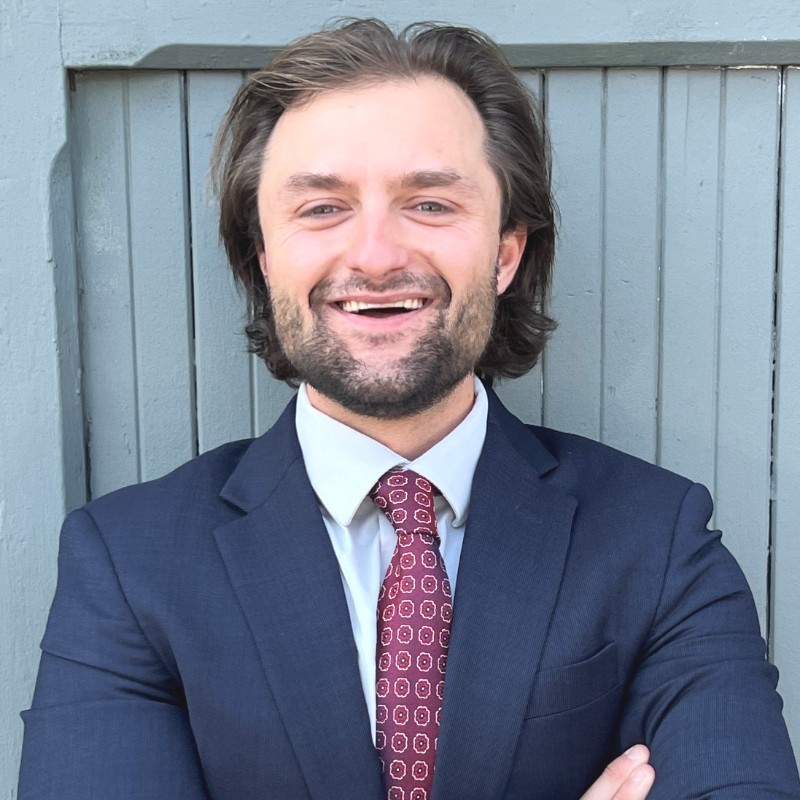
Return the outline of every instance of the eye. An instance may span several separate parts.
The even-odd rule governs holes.
[[[321,204],[312,207],[303,212],[303,216],[328,216],[338,211],[338,207],[331,204]]]
[[[440,213],[448,211],[450,209],[438,201],[422,201],[415,206],[416,209],[428,213]]]

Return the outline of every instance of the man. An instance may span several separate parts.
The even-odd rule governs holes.
[[[554,228],[545,142],[524,92],[495,46],[475,31],[423,25],[396,37],[378,21],[357,21],[304,38],[247,81],[228,114],[220,141],[221,230],[233,269],[253,301],[252,346],[279,379],[302,381],[297,399],[264,438],[223,446],[158,481],[100,498],[69,517],[62,535],[59,582],[45,638],[37,689],[27,722],[19,797],[250,798],[548,798],[800,798],[800,785],[751,599],[740,571],[706,524],[711,510],[708,493],[688,481],[581,438],[521,425],[482,382],[531,369],[553,324],[542,312],[553,254]]]

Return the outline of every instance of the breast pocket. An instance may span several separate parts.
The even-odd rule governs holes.
[[[575,663],[541,671],[536,678],[532,695],[526,713],[526,719],[551,715],[571,710],[593,702],[614,689],[620,682],[617,647],[615,642],[610,642],[588,659]]]

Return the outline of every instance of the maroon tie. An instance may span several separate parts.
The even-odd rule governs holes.
[[[430,482],[413,471],[395,468],[384,475],[369,494],[395,528],[398,538],[378,599],[376,746],[380,754],[387,800],[430,800],[443,695],[452,606],[450,585],[440,551],[433,499],[434,490]]]

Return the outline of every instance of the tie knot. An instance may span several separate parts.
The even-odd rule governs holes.
[[[383,512],[398,534],[431,534],[438,539],[433,498],[435,490],[433,486],[426,478],[411,470],[399,468],[394,468],[382,476],[376,485],[370,492],[370,496],[378,507]]]

